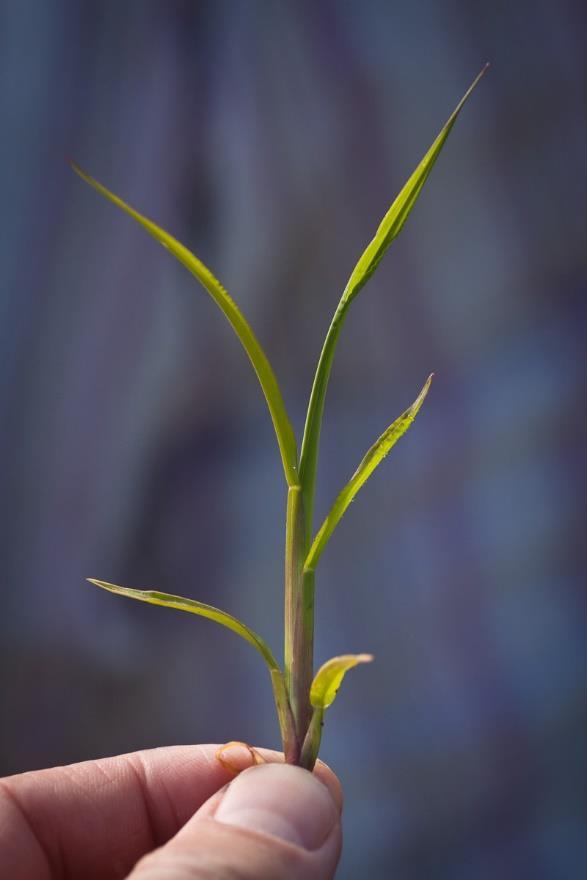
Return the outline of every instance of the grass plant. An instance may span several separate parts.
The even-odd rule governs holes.
[[[373,659],[370,654],[351,654],[334,657],[314,672],[314,602],[316,565],[338,524],[359,490],[411,425],[427,396],[432,380],[431,374],[413,403],[383,432],[363,457],[353,475],[340,492],[320,527],[314,533],[313,514],[321,427],[327,389],[336,348],[349,308],[378,266],[391,243],[401,231],[467,99],[488,67],[484,66],[392,204],[354,268],[332,318],[316,368],[299,455],[297,443],[275,374],[256,336],[233,299],[209,269],[181,243],[72,163],[73,169],[92,187],[139,223],[149,233],[192,273],[219,307],[237,335],[255,371],[267,403],[280,452],[287,492],[285,536],[285,613],[284,658],[281,666],[265,641],[233,615],[198,601],[151,590],[141,590],[118,586],[94,578],[88,581],[113,593],[144,602],[180,610],[208,618],[231,629],[256,648],[267,665],[270,674],[286,761],[312,770],[319,751],[325,710],[331,705],[347,670]]]

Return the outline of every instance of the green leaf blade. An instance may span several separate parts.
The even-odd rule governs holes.
[[[180,610],[210,619],[226,627],[242,637],[259,651],[273,676],[274,669],[280,673],[280,668],[270,648],[262,638],[237,618],[215,607],[191,599],[150,590],[142,590],[123,587],[92,578],[87,578],[90,583],[114,594],[123,596],[147,603]]]
[[[431,374],[413,404],[396,419],[377,440],[367,452],[349,481],[338,495],[311,546],[304,564],[304,570],[309,571],[314,570],[319,559],[337,525],[360,489],[398,441],[413,423],[429,391],[434,374]]]
[[[431,146],[394,201],[381,222],[374,237],[361,256],[350,277],[342,298],[350,303],[374,272],[392,241],[398,236],[414,206],[462,109],[489,65],[485,65],[473,82],[443,127]]]
[[[275,430],[288,485],[298,485],[297,462],[297,447],[294,434],[278,383],[267,357],[253,331],[235,302],[211,271],[197,257],[175,238],[133,208],[84,171],[76,163],[71,163],[73,170],[86,182],[104,197],[130,216],[164,247],[198,280],[221,310],[231,325],[249,358],[258,378],[268,406]]]
[[[316,674],[312,683],[310,694],[310,702],[314,709],[323,710],[327,708],[333,703],[341,683],[347,671],[361,663],[372,662],[373,656],[369,654],[359,654],[353,655],[349,654],[334,657],[321,666]]]
[[[306,420],[300,455],[300,479],[303,490],[304,502],[307,518],[307,539],[309,543],[312,524],[312,517],[317,463],[324,403],[337,342],[350,305],[376,269],[391,243],[401,231],[463,107],[489,66],[485,65],[473,82],[455,109],[433,143],[394,201],[382,220],[373,239],[368,244],[352,272],[333,317],[322,349],[315,374]]]

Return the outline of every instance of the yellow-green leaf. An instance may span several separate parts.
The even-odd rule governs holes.
[[[359,490],[401,437],[410,427],[422,405],[430,387],[433,375],[431,374],[413,404],[406,410],[392,423],[367,452],[352,477],[339,494],[316,536],[313,542],[305,561],[304,567],[306,571],[314,570],[319,559],[334,530]]]
[[[341,683],[347,671],[358,664],[373,661],[373,656],[369,654],[359,654],[355,655],[343,655],[335,657],[326,662],[317,672],[311,685],[310,698],[311,705],[316,709],[325,709],[331,705],[335,698]]]
[[[183,611],[205,617],[223,625],[239,635],[256,648],[263,657],[271,672],[275,670],[279,671],[279,666],[266,642],[251,629],[235,617],[212,606],[186,598],[150,590],[141,590],[128,588],[115,585],[97,579],[87,578],[89,582],[112,593],[155,605],[158,605]]]
[[[312,524],[312,515],[318,453],[324,404],[336,346],[349,306],[374,272],[389,246],[402,229],[465,103],[487,69],[486,65],[469,88],[431,146],[394,201],[381,222],[374,237],[364,251],[352,272],[333,317],[319,359],[315,375],[308,408],[300,456],[300,480],[302,485],[308,532],[306,536],[309,541]]]
[[[75,172],[102,195],[124,211],[136,221],[175,257],[203,286],[221,310],[233,328],[248,356],[260,382],[272,419],[282,459],[286,479],[289,485],[297,485],[299,481],[297,473],[297,448],[294,434],[276,378],[266,355],[247,321],[234,301],[212,272],[192,253],[181,243],[150,220],[142,215],[72,162],[72,167]]]

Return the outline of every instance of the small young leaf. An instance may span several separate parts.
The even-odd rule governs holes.
[[[339,494],[316,536],[304,563],[304,570],[309,571],[314,570],[319,559],[335,528],[359,490],[397,442],[412,424],[428,392],[434,374],[430,374],[415,402],[392,423],[367,452],[350,480]]]
[[[373,661],[373,656],[369,654],[360,654],[356,655],[343,655],[335,657],[325,663],[317,672],[311,685],[310,698],[311,705],[316,709],[321,710],[328,708],[333,702],[342,681],[347,671],[358,664]]]
[[[250,360],[260,382],[272,419],[282,459],[285,474],[288,485],[295,485],[299,483],[297,472],[297,449],[295,437],[285,407],[281,392],[270,364],[261,346],[247,321],[234,301],[212,272],[192,253],[182,244],[150,220],[142,215],[76,165],[71,163],[74,171],[102,195],[133,218],[162,245],[172,253],[204,287],[222,311],[238,337]]]
[[[256,648],[263,657],[272,675],[275,670],[280,671],[279,666],[266,642],[251,629],[235,617],[212,606],[189,599],[155,591],[134,589],[118,586],[97,579],[87,578],[89,582],[110,592],[144,602],[184,611],[211,619],[225,626],[242,637]]]
[[[314,379],[305,425],[300,457],[300,480],[302,485],[307,522],[307,540],[309,541],[312,524],[312,515],[317,462],[324,403],[336,346],[350,304],[374,272],[390,244],[402,229],[465,103],[488,67],[486,64],[465,94],[431,146],[394,201],[381,222],[374,237],[361,256],[350,276],[332,320],[321,352]]]

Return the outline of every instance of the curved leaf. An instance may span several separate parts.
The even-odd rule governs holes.
[[[337,341],[350,304],[374,272],[390,244],[402,229],[464,105],[489,65],[486,65],[473,82],[439,134],[386,213],[373,239],[368,245],[353,270],[331,322],[320,356],[315,375],[306,420],[300,458],[300,478],[303,490],[309,542],[312,525],[312,515],[318,451],[325,398]]]
[[[350,480],[339,494],[316,536],[304,563],[304,570],[309,571],[314,570],[319,559],[334,530],[359,490],[401,437],[410,427],[422,405],[430,387],[434,373],[431,374],[414,403],[397,419],[392,423],[367,452]]]
[[[281,392],[270,364],[261,346],[247,321],[234,301],[222,285],[205,265],[182,244],[150,220],[142,215],[76,165],[71,163],[74,171],[103,196],[112,202],[135,220],[161,244],[173,254],[203,286],[222,311],[236,333],[252,364],[261,385],[270,412],[278,442],[286,478],[289,485],[297,485],[299,481],[297,474],[297,448],[294,434],[285,407]]]
[[[359,654],[355,655],[349,654],[335,657],[326,662],[317,672],[311,686],[310,701],[314,709],[323,710],[327,708],[333,703],[341,683],[347,671],[358,664],[373,661],[373,656],[369,654]]]
[[[251,629],[235,617],[212,606],[186,598],[150,590],[141,590],[128,588],[115,585],[97,579],[87,578],[89,582],[112,593],[120,595],[151,604],[172,608],[205,617],[223,625],[239,635],[256,648],[263,657],[273,675],[274,670],[280,671],[279,666],[266,642]]]

